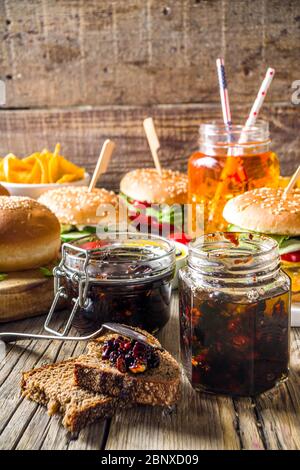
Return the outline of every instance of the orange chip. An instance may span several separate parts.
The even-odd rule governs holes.
[[[41,183],[41,167],[38,161],[36,160],[30,173],[27,178],[27,183],[30,184],[37,184]]]
[[[49,169],[48,167],[49,173],[49,182],[52,183],[56,183],[60,177],[59,172],[59,161],[60,157],[56,155],[52,155],[52,156],[49,161]]]
[[[78,180],[78,177],[74,174],[64,174],[60,179],[56,181],[56,183],[61,184],[71,182]]]
[[[79,167],[76,165],[70,162],[63,157],[61,155],[60,160],[60,167],[63,174],[75,174],[77,175],[77,179],[82,179],[84,175],[84,169]]]
[[[34,153],[29,156],[24,158],[22,161],[27,164],[31,166],[31,168],[33,167],[36,162],[36,158],[40,155],[40,152],[36,152]]]
[[[36,152],[23,159],[18,159],[14,154],[9,154],[5,157],[0,159],[0,181],[3,181],[15,183],[44,184],[53,183],[63,183],[75,181],[83,178],[84,176],[85,169],[81,168],[65,159],[63,156],[59,155],[60,149],[60,144],[58,143],[55,147],[54,154],[45,148],[40,152]]]
[[[60,143],[57,143],[55,147],[55,149],[53,155],[55,156],[59,155],[61,147]]]
[[[20,160],[12,154],[8,154],[3,161],[3,169],[6,181],[14,183],[26,183],[26,176],[28,173],[29,168],[28,165]]]
[[[39,163],[41,172],[41,179],[40,183],[45,184],[49,183],[48,170],[48,161],[47,154],[43,153],[41,153],[37,158],[37,162]]]

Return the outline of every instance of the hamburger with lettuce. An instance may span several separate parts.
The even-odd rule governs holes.
[[[49,208],[56,216],[60,222],[61,230],[61,238],[63,242],[70,242],[91,234],[96,233],[97,227],[101,227],[106,231],[110,226],[115,224],[118,211],[118,197],[114,192],[101,188],[95,188],[89,192],[86,186],[69,186],[65,187],[60,187],[46,192],[40,196],[39,202]]]
[[[277,241],[282,263],[282,267],[292,279],[292,297],[293,301],[300,302],[300,188],[294,189],[284,197],[284,188],[259,188],[244,193],[228,201],[224,208],[223,216],[229,224],[228,231],[241,231],[254,232],[264,234],[273,238]]]
[[[129,219],[136,230],[144,232],[150,231],[159,235],[169,234],[169,237],[182,243],[187,243],[190,239],[184,231],[185,225],[184,214],[184,206],[187,202],[188,196],[188,182],[187,175],[178,171],[174,171],[170,169],[163,169],[161,175],[153,168],[141,168],[129,172],[125,174],[120,183],[120,195],[127,207]]]

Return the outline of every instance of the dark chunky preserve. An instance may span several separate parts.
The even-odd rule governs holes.
[[[141,373],[148,369],[158,367],[160,363],[160,359],[158,354],[153,347],[145,345],[135,340],[129,340],[121,336],[109,339],[103,343],[102,358],[103,360],[107,360],[121,372]]]
[[[87,289],[83,290],[85,297],[77,308],[74,320],[74,324],[79,331],[92,332],[100,328],[104,322],[116,322],[143,329],[154,334],[166,324],[170,316],[170,304],[173,278],[175,270],[175,249],[172,243],[162,238],[143,234],[130,233],[122,235],[111,233],[103,240],[99,240],[95,234],[67,247],[65,261],[62,267],[62,282],[68,299],[70,311],[74,304],[74,300],[80,295],[79,283],[81,279]]]
[[[212,301],[207,297],[197,296],[192,299],[188,291],[181,293],[180,303],[182,352],[185,364],[191,363],[191,380],[195,387],[209,391],[234,395],[255,395],[270,389],[288,376],[289,345],[289,293],[271,298],[247,304],[239,304],[223,301],[218,302]]]
[[[289,369],[290,302],[290,279],[280,268],[280,262],[277,243],[272,239],[252,233],[218,233],[205,235],[189,246],[188,266],[179,272],[179,282],[181,341],[182,358],[189,380],[196,390],[235,396],[254,396],[271,389],[288,379]]]

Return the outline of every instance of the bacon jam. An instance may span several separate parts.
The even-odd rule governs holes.
[[[151,333],[155,333],[163,327],[169,320],[172,283],[175,271],[175,249],[172,243],[160,237],[145,237],[145,234],[129,233],[121,238],[113,233],[102,240],[98,240],[94,235],[66,247],[65,263],[63,267],[64,275],[62,279],[70,311],[74,305],[74,299],[78,298],[80,293],[79,281],[88,275],[88,285],[85,291],[85,298],[77,308],[74,317],[74,326],[81,332],[86,334],[98,330],[104,322],[116,322],[143,329]],[[86,265],[86,274],[83,272]]]
[[[104,342],[102,353],[102,360],[108,361],[122,373],[130,372],[134,374],[142,373],[149,369],[158,367],[160,363],[159,353],[153,348],[135,340],[130,340],[120,336],[116,338],[109,339]]]
[[[225,301],[217,302],[199,296],[192,299],[187,292],[181,292],[180,305],[181,337],[181,346],[183,361],[187,368],[193,386],[201,390],[234,395],[256,395],[274,387],[278,383],[283,381],[288,375],[289,349],[289,294],[285,294],[271,298],[247,304],[237,304]]]
[[[233,238],[224,233],[220,233],[214,237],[208,234],[197,241],[195,246],[191,245],[189,251],[188,266],[179,272],[179,282],[181,345],[181,356],[188,378],[196,390],[233,396],[254,396],[271,389],[287,379],[289,370],[290,298],[290,280],[280,268],[280,262],[277,244],[271,238],[244,233],[235,233]]]

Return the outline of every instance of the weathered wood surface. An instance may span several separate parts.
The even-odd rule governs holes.
[[[49,362],[61,360],[71,356],[75,356],[83,352],[85,345],[81,343],[39,342],[34,341],[8,346],[6,359],[0,363],[0,449],[97,449],[142,450],[159,449],[176,450],[189,449],[300,449],[300,379],[300,334],[298,329],[293,329],[291,345],[291,376],[287,383],[255,400],[241,399],[233,400],[229,398],[204,395],[194,392],[183,375],[183,393],[176,412],[170,413],[149,407],[138,407],[118,413],[112,420],[100,421],[90,426],[81,432],[77,440],[71,440],[57,418],[50,418],[42,407],[19,397],[20,372]],[[176,294],[173,300],[171,320],[161,335],[161,342],[175,357],[179,358],[178,303]],[[43,317],[0,326],[2,331],[16,328],[20,331],[41,332]],[[58,326],[62,319],[57,321]]]
[[[225,58],[230,79],[231,102],[249,103],[253,100],[260,80],[268,65],[276,68],[276,79],[270,93],[270,100],[290,103],[292,81],[299,79],[300,17],[300,4],[298,0],[177,0],[173,1],[147,0],[2,0],[0,4],[0,35],[1,39],[0,76],[7,84],[7,106],[11,108],[59,106],[128,104],[139,105],[162,103],[219,103],[218,88],[215,69],[215,59],[221,53]]]
[[[100,184],[112,189],[118,189],[120,179],[124,173],[138,166],[153,166],[152,159],[141,121],[149,115],[153,115],[162,149],[160,155],[162,165],[175,169],[186,170],[188,157],[198,146],[198,128],[200,122],[220,119],[220,106],[183,105],[169,106],[165,104],[151,107],[135,107],[121,106],[96,108],[33,110],[6,110],[0,112],[0,156],[12,152],[21,157],[46,147],[53,149],[57,141],[62,143],[62,153],[75,162],[86,167],[88,171],[92,172],[99,154],[100,147],[106,138],[112,138],[117,145],[106,174],[101,177]],[[266,105],[261,116],[270,121],[271,135],[273,142],[272,147],[279,155],[283,174],[291,174],[300,162],[300,137],[298,127],[300,106]],[[237,121],[244,122],[248,112],[248,107],[239,105],[235,107],[234,117]]]

